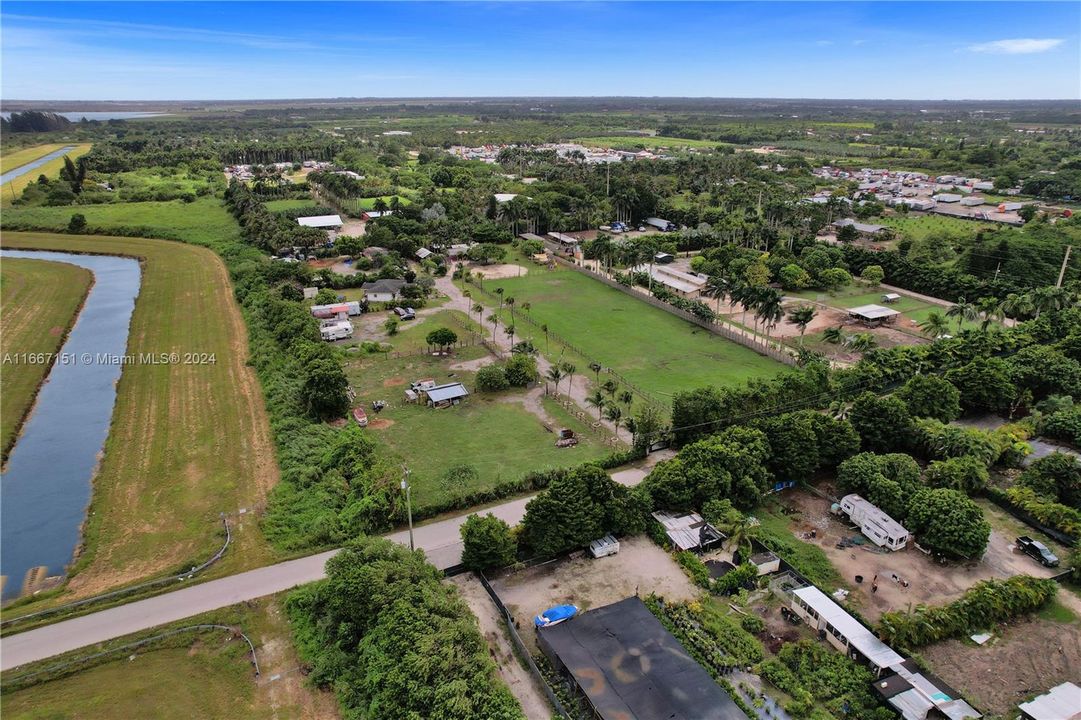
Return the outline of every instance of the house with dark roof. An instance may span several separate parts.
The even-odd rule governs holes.
[[[402,289],[407,284],[405,280],[399,279],[382,279],[372,282],[365,283],[360,287],[364,293],[364,297],[367,302],[392,302],[397,299]]]

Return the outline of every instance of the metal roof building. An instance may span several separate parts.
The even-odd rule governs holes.
[[[631,597],[610,605],[585,612],[566,622],[537,629],[538,645],[556,669],[570,675],[586,697],[599,720],[747,720],[746,716],[703,667],[696,662],[673,635],[665,629],[638,597]]]
[[[469,395],[467,390],[461,382],[440,385],[425,389],[429,402],[436,404],[455,400]]]
[[[926,720],[931,717],[944,718],[948,720],[968,720],[982,717],[980,713],[960,697],[959,693],[936,676],[922,670],[911,660],[907,660],[891,669],[897,673],[874,683],[875,690],[906,720]]]
[[[1046,693],[1037,697],[1031,701],[1018,706],[1023,720],[1081,720],[1081,687],[1072,682],[1066,682],[1053,688]]]
[[[828,640],[851,656],[855,650],[859,659],[866,660],[877,674],[905,661],[902,657],[878,638],[874,634],[815,586],[808,586],[792,590],[797,606],[805,612],[801,613],[809,616],[808,623],[814,628],[826,631]]]
[[[848,314],[861,320],[872,322],[884,322],[900,314],[899,311],[875,304],[854,307],[849,309]]]
[[[305,227],[310,227],[322,229],[341,227],[344,223],[339,215],[325,215],[321,216],[297,217],[298,224]]]
[[[696,513],[677,515],[662,511],[652,512],[652,517],[662,524],[670,541],[677,548],[682,551],[695,550],[704,550],[721,543],[727,537]]]

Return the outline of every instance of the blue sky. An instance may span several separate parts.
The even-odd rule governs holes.
[[[358,3],[167,3],[2,3],[2,98],[7,99],[225,99],[396,96],[590,95],[966,99],[1080,98],[1081,90],[1081,3],[994,2],[604,3]]]

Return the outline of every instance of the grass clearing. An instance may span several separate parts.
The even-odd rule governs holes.
[[[606,456],[614,449],[604,443],[605,436],[577,420],[552,399],[543,397],[538,390],[515,389],[493,394],[474,392],[475,368],[494,361],[482,346],[468,346],[445,358],[422,355],[398,358],[379,355],[355,358],[345,369],[358,398],[356,404],[366,409],[372,422],[367,429],[410,468],[415,504],[422,507],[519,478],[529,471],[571,466]],[[405,402],[404,393],[410,382],[429,377],[440,383],[462,381],[472,393],[461,405],[438,409]],[[441,311],[411,326],[407,332],[419,339],[437,327],[451,327],[462,336],[466,335],[442,316],[452,311]],[[477,477],[469,484],[449,484],[443,480],[448,469],[467,464],[477,469]],[[545,427],[542,415],[551,429],[570,428],[582,437],[579,445],[573,448],[555,448],[556,434]],[[370,410],[374,400],[388,401],[388,407],[377,415]],[[400,349],[400,335],[390,339]]]
[[[85,550],[75,563],[76,574],[61,597],[90,595],[140,579],[189,566],[210,556],[221,544],[219,513],[259,507],[279,476],[262,394],[253,370],[245,365],[248,333],[233,299],[227,272],[219,257],[206,248],[161,240],[5,232],[4,247],[102,253],[141,258],[144,276],[132,319],[128,353],[205,353],[213,356],[214,362],[126,365],[120,378],[110,434],[94,485],[89,520],[84,529]],[[210,573],[225,574],[267,563],[273,557],[255,522],[255,513],[234,522],[234,547]]]
[[[707,385],[736,386],[749,379],[772,377],[785,367],[749,349],[710,333],[675,316],[575,271],[562,268],[551,270],[532,268],[524,277],[484,281],[484,289],[490,292],[503,287],[505,297],[515,297],[518,316],[523,315],[521,308],[526,301],[532,305],[527,315],[539,325],[546,323],[550,330],[649,392],[666,395]],[[519,319],[516,324],[521,337],[532,337],[537,348],[545,348],[545,337],[539,329]],[[553,339],[549,344],[549,355],[559,357],[561,345]],[[473,297],[487,303],[492,301],[478,292]],[[504,308],[504,323],[510,319],[509,312]],[[587,367],[579,367],[578,372],[589,372]]]
[[[7,208],[11,206],[14,198],[20,197],[24,189],[42,175],[51,179],[57,177],[64,164],[64,155],[50,161],[33,170],[18,177],[0,188],[0,206]],[[91,150],[91,144],[76,144],[66,156],[74,161]],[[25,164],[52,151],[50,150],[23,161],[20,165]],[[67,146],[65,144],[52,148],[54,150]]]
[[[317,205],[316,201],[309,199],[283,199],[279,200],[274,200],[263,202],[264,206],[271,212],[276,212],[311,207]]]
[[[176,623],[176,627],[202,623],[222,624],[242,630],[254,643],[263,679],[255,678],[246,642],[221,630],[179,635],[115,657],[76,673],[2,695],[5,718],[25,720],[141,718],[164,720],[195,718],[229,718],[237,720],[311,720],[341,717],[333,694],[310,688],[297,668],[299,661],[292,647],[290,629],[282,611],[283,594],[227,608]],[[152,631],[111,641],[108,646],[113,647],[169,629],[157,628]],[[93,651],[88,648],[69,654],[81,657]],[[57,659],[50,659],[31,667],[52,665]],[[277,675],[279,679],[269,682],[264,679]]]
[[[0,264],[0,354],[3,358],[1,376],[5,397],[0,405],[0,442],[5,460],[41,384],[52,365],[47,362],[30,362],[18,356],[27,353],[56,353],[71,327],[93,281],[92,273],[86,269],[64,263],[6,257]]]
[[[949,308],[901,292],[898,300],[887,305],[883,303],[882,296],[885,290],[881,289],[868,292],[867,285],[855,284],[832,294],[814,290],[807,290],[794,293],[786,293],[786,297],[810,300],[843,310],[870,304],[884,305],[901,313],[902,319],[894,322],[894,326],[913,332],[919,332],[917,325],[925,320],[932,311],[944,315]],[[977,321],[964,320],[961,329],[979,329],[981,322]],[[948,318],[952,331],[956,331],[958,321],[954,318]],[[822,335],[813,333],[807,335],[807,340]],[[861,330],[856,326],[852,326],[851,331]]]
[[[996,223],[990,223],[929,214],[927,215],[897,215],[875,219],[873,222],[893,228],[915,240],[921,240],[930,236],[975,236],[980,230],[996,227]]]
[[[62,230],[67,227],[71,217],[76,212],[84,215],[89,227],[106,231],[121,228],[138,228],[148,236],[179,240],[202,245],[212,245],[224,239],[239,237],[239,228],[235,220],[215,197],[206,197],[187,203],[178,200],[58,207],[9,208],[3,212],[4,229],[35,229]]]

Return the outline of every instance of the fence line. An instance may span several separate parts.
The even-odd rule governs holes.
[[[210,559],[184,573],[145,582],[131,587],[113,591],[28,614],[0,621],[0,627],[7,627],[31,619],[43,617],[80,607],[120,597],[153,587],[173,582],[187,580],[214,564],[224,555],[231,542],[231,530],[226,516],[222,512],[221,517],[224,525],[226,536],[224,544]]]
[[[153,642],[185,632],[216,629],[225,630],[243,638],[248,645],[256,677],[260,676],[260,670],[257,659],[254,645],[246,634],[234,627],[215,624],[200,624],[175,629],[137,641],[89,655],[80,657],[6,680],[9,686],[46,673],[56,672],[76,664],[85,663],[117,652],[130,650]]]
[[[792,355],[730,328],[719,322],[704,319],[652,296],[638,292],[634,288],[622,284],[600,273],[555,255],[556,260],[564,266],[593,278],[613,288],[644,301],[651,305],[683,319],[708,331],[744,346],[779,362],[792,366],[796,365],[796,360]]]
[[[516,629],[513,616],[503,603],[482,572],[477,572],[476,574],[487,593],[499,611],[512,640],[516,648],[524,659],[529,670],[540,685],[550,703],[562,717],[570,719],[570,716],[540,671]]]

